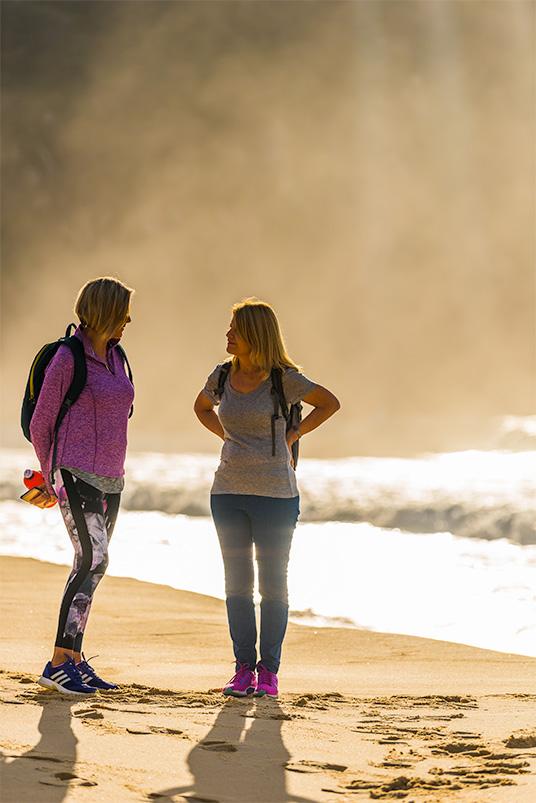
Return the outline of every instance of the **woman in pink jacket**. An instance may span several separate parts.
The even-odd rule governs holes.
[[[124,481],[124,465],[127,443],[127,423],[134,396],[133,386],[126,372],[123,357],[116,347],[130,318],[130,298],[133,291],[117,279],[105,277],[88,282],[80,291],[74,309],[81,323],[74,334],[83,344],[87,370],[86,383],[78,399],[68,410],[54,439],[56,419],[74,372],[74,356],[67,346],[60,347],[48,366],[30,426],[32,441],[49,491],[57,496],[62,515],[74,548],[74,564],[65,588],[60,608],[57,634],[52,659],[46,665],[38,682],[42,685],[75,696],[90,696],[98,689],[116,688],[98,676],[82,654],[82,642],[94,592],[108,565],[108,546],[116,520]]]

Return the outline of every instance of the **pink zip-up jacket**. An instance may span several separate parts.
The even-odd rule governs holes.
[[[108,345],[106,362],[102,360],[95,354],[90,340],[79,325],[74,334],[83,342],[87,368],[87,381],[79,397],[66,414],[58,430],[55,466],[52,466],[54,428],[58,413],[74,374],[74,358],[68,346],[60,346],[47,368],[42,386],[30,426],[32,442],[49,490],[52,493],[51,472],[62,465],[107,477],[123,477],[126,452],[128,415],[134,398],[134,388],[126,373],[124,362],[115,345]]]

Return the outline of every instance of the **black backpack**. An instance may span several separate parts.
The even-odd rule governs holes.
[[[71,334],[71,328],[77,327],[72,323],[67,326],[65,336],[51,343],[45,344],[36,355],[31,366],[22,403],[21,416],[21,425],[25,437],[31,442],[30,424],[43,382],[46,368],[62,344],[71,349],[74,360],[74,372],[72,381],[67,391],[59,411],[54,428],[54,440],[64,417],[69,409],[79,397],[86,383],[87,373],[85,354],[83,345],[79,338]],[[120,354],[127,368],[129,378],[132,383],[133,379],[131,370],[126,354],[121,346],[117,345]],[[129,414],[129,418],[133,415],[133,405]]]
[[[286,431],[292,428],[298,427],[302,419],[302,404],[298,402],[289,406],[285,398],[282,382],[282,368],[273,367],[270,375],[272,386],[271,391],[274,407],[274,412],[271,418],[272,450],[272,456],[276,455],[275,427],[275,423],[280,417],[279,412],[281,412],[286,421]],[[223,395],[225,383],[230,371],[232,365],[232,361],[227,361],[221,367],[218,379],[218,385],[215,393],[221,401]],[[297,467],[299,454],[299,439],[293,443],[291,449],[295,468]]]

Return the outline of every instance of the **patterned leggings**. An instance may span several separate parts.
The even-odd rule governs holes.
[[[108,565],[108,546],[114,527],[119,507],[120,494],[106,494],[61,468],[55,471],[55,486],[61,512],[75,551],[73,568],[66,584],[60,609],[56,645],[77,652],[81,651],[83,637],[95,589],[102,578]]]

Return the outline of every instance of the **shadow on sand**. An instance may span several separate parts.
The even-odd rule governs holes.
[[[38,727],[41,737],[35,746],[21,755],[15,755],[7,751],[2,756],[0,795],[1,803],[59,803],[65,799],[71,782],[76,781],[79,786],[80,781],[75,774],[77,740],[71,726],[72,718],[71,708],[75,701],[64,699],[57,695],[36,691],[35,698],[36,702],[43,707]],[[94,785],[93,783],[82,781],[82,785]]]
[[[194,778],[194,784],[157,791],[148,795],[149,800],[168,800],[176,796],[207,803],[284,803],[316,803],[310,799],[290,795],[286,788],[286,775],[285,766],[291,757],[282,740],[282,722],[288,718],[276,700],[250,698],[246,700],[229,699],[225,702],[210,731],[192,750],[188,757],[188,766]]]

